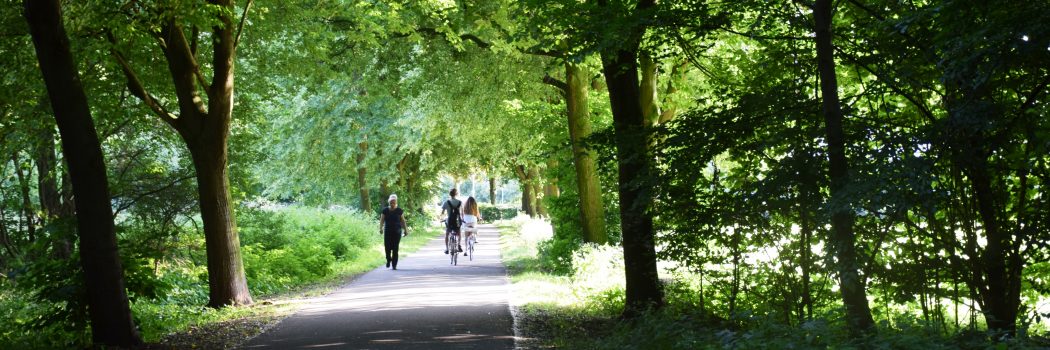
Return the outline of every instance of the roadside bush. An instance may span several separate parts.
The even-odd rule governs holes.
[[[491,222],[499,220],[506,220],[515,218],[518,215],[519,211],[516,206],[500,205],[498,206],[486,203],[479,203],[479,210],[482,217],[487,222]]]
[[[375,224],[363,214],[344,209],[317,209],[292,207],[274,211],[262,209],[247,209],[242,226],[243,257],[249,285],[254,293],[271,294],[299,285],[324,279],[333,273],[335,264],[356,259],[363,251],[381,243],[375,229]]]

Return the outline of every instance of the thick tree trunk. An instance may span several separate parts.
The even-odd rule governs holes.
[[[236,227],[232,199],[228,189],[227,158],[225,152],[213,152],[217,148],[223,149],[226,147],[191,145],[190,151],[196,171],[198,185],[199,203],[201,211],[208,261],[209,293],[209,306],[217,308],[228,305],[247,305],[253,302],[248,288],[241,257],[239,238]],[[215,141],[225,143],[225,137]]]
[[[849,183],[849,167],[845,152],[845,138],[843,128],[843,117],[840,107],[832,41],[831,23],[833,10],[831,0],[816,0],[814,8],[816,50],[829,159],[830,194],[832,235],[830,241],[834,249],[842,299],[846,309],[847,326],[852,336],[859,337],[874,330],[874,323],[867,300],[864,278],[859,274],[860,262],[857,256],[853,212],[845,190]]]
[[[489,188],[490,204],[495,205],[496,203],[496,181],[495,177],[490,177],[489,180]]]
[[[93,341],[97,344],[130,348],[140,346],[142,342],[133,321],[124,285],[113,220],[103,155],[97,134],[92,123],[89,106],[72,57],[61,16],[61,7],[58,0],[25,0],[25,13],[58,126],[66,161],[72,178],[77,210],[78,232],[80,236],[80,258],[82,266]]]
[[[215,307],[250,304],[252,300],[244,274],[232,202],[228,186],[227,159],[228,155],[227,144],[230,131],[234,93],[235,28],[232,22],[233,0],[209,0],[212,4],[226,9],[217,13],[218,25],[212,28],[212,80],[204,89],[207,95],[206,104],[200,94],[199,84],[205,84],[194,47],[188,41],[180,24],[172,17],[160,27],[160,34],[163,44],[161,48],[165,56],[177,98],[179,114],[177,118],[167,112],[154,97],[147,93],[145,88],[123,56],[114,53],[128,80],[129,89],[164,121],[174,128],[185,142],[192,156],[198,183],[199,201],[207,248],[210,295],[209,306]]]
[[[604,244],[608,239],[604,218],[604,205],[602,200],[600,184],[597,172],[596,157],[592,149],[583,142],[592,134],[588,97],[588,88],[590,84],[589,73],[581,66],[566,62],[566,100],[569,131],[576,172],[577,187],[580,203],[580,211],[583,233],[585,242]]]
[[[618,166],[620,212],[624,251],[626,282],[626,295],[625,316],[632,317],[649,308],[661,308],[664,303],[663,289],[658,277],[656,262],[655,241],[652,219],[649,212],[652,204],[651,155],[648,151],[648,141],[640,98],[637,51],[645,28],[637,26],[622,34],[624,38],[622,46],[601,52],[602,63],[613,114]],[[643,11],[654,6],[654,0],[641,0],[636,11]]]
[[[356,158],[357,164],[357,182],[360,198],[360,207],[363,213],[372,213],[369,191],[366,180],[367,170],[364,163],[368,146],[367,142],[361,142],[357,145],[359,146],[359,151]]]

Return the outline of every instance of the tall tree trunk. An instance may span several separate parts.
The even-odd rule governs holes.
[[[544,189],[544,198],[555,198],[560,196],[560,190],[558,186],[558,177],[554,177],[546,179]],[[547,163],[547,168],[552,170],[558,167],[558,161],[551,159]]]
[[[173,83],[179,111],[177,118],[170,113],[150,94],[124,57],[114,50],[114,55],[127,77],[130,92],[144,102],[156,115],[175,129],[190,150],[198,180],[198,194],[208,253],[209,287],[209,306],[216,307],[234,304],[243,305],[252,303],[243,268],[234,213],[228,185],[228,153],[227,144],[230,132],[234,93],[234,60],[236,51],[232,15],[234,8],[232,0],[209,0],[210,4],[225,9],[216,13],[216,24],[212,29],[212,81],[208,85],[197,61],[196,46],[190,44],[177,18],[167,18],[160,28],[161,45]],[[207,99],[202,98],[199,87],[203,84]]]
[[[577,187],[580,203],[580,211],[583,233],[585,242],[604,244],[608,239],[604,217],[604,204],[602,200],[600,184],[597,171],[596,157],[592,149],[583,142],[591,135],[592,131],[588,98],[588,93],[590,82],[589,74],[586,69],[570,62],[566,62],[566,100],[569,131],[576,173]]]
[[[622,39],[620,47],[603,50],[601,54],[603,69],[608,89],[612,112],[617,152],[620,212],[624,251],[626,282],[626,297],[625,316],[632,317],[649,308],[661,308],[664,303],[663,289],[658,277],[656,262],[655,241],[652,219],[649,212],[652,204],[651,159],[640,97],[637,52],[646,27],[636,25],[619,34]],[[655,6],[654,0],[640,0],[635,11],[645,11]],[[601,6],[607,6],[607,1],[600,1]]]
[[[804,308],[805,312],[800,314],[800,319],[811,320],[813,316],[813,308],[814,304],[811,289],[811,260],[812,248],[811,237],[813,228],[810,224],[806,213],[804,213],[805,209],[800,209],[801,238],[799,247],[801,271],[801,281],[802,285],[801,298],[801,302]]]
[[[546,217],[547,213],[544,207],[543,199],[540,195],[542,187],[538,171],[538,167],[533,166],[529,170],[529,176],[532,187],[532,202],[536,216]]]
[[[229,190],[227,168],[227,157],[225,152],[214,152],[215,145],[190,145],[190,151],[196,171],[200,206],[208,260],[209,294],[209,306],[217,308],[227,305],[247,305],[253,303],[248,288],[241,256],[239,239],[232,207],[233,203]],[[225,136],[215,141],[225,143]]]
[[[525,166],[517,166],[515,170],[518,176],[521,187],[522,196],[521,201],[521,210],[531,217],[535,217],[536,214],[535,209],[535,190],[532,179],[530,177],[530,169]]]
[[[639,66],[641,74],[640,89],[640,102],[646,127],[654,127],[659,124],[661,116],[661,110],[659,104],[657,77],[658,66],[649,53],[641,53],[639,60]]]
[[[364,163],[368,147],[367,141],[358,143],[359,151],[356,158],[357,164],[357,182],[360,198],[360,207],[363,212],[368,213],[372,213],[373,211],[371,205],[369,191],[366,180],[367,170]]]
[[[93,343],[129,348],[140,346],[142,342],[133,321],[123,281],[121,262],[117,246],[103,155],[98,137],[91,118],[89,105],[71,54],[61,15],[61,7],[58,0],[25,0],[25,12],[39,63],[52,105],[55,118],[58,125],[66,161],[72,178],[77,210],[78,232],[80,239],[80,260],[82,265]]]
[[[987,155],[975,155],[968,160],[972,164],[965,169],[975,197],[978,211],[987,239],[987,243],[981,256],[984,286],[979,287],[981,306],[989,330],[1013,336],[1016,332],[1016,322],[1019,312],[1020,303],[1021,261],[1015,257],[1020,253],[1011,249],[1011,244],[1014,239],[1002,223],[999,217],[1000,211],[996,202],[997,196],[992,188]],[[981,147],[975,145],[969,147]]]
[[[831,27],[833,12],[831,0],[816,0],[814,7],[816,49],[827,145],[828,143],[832,235],[830,240],[837,258],[836,265],[838,271],[841,296],[846,309],[847,326],[852,336],[859,337],[874,330],[874,323],[867,300],[864,278],[859,274],[860,264],[856,250],[856,239],[853,226],[854,221],[853,212],[846,191],[849,181],[849,167],[845,152],[845,138],[843,128],[843,117],[840,107],[832,41]]]
[[[52,127],[48,126],[41,132],[36,149],[36,161],[38,176],[38,190],[40,203],[47,225],[67,217],[71,217],[74,213],[63,210],[62,197],[57,181],[58,172],[56,164],[54,132]],[[59,259],[67,259],[71,256],[72,248],[71,243],[65,235],[52,233],[50,238],[53,249],[52,255]]]
[[[495,205],[496,203],[496,181],[495,177],[490,177],[489,180],[489,188],[490,204]]]
[[[22,200],[22,214],[24,218],[28,235],[29,242],[36,242],[36,217],[35,212],[30,195],[30,186],[29,177],[32,177],[31,168],[29,174],[24,173],[20,158],[17,151],[12,156],[12,161],[14,164],[14,169],[19,183],[19,187]]]

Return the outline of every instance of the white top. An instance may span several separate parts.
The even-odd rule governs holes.
[[[463,223],[472,225],[478,222],[478,218],[475,216],[470,214],[467,214],[463,215]]]

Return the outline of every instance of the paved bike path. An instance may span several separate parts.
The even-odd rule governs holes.
[[[281,321],[278,325],[241,346],[246,349],[510,349],[514,348],[513,319],[508,307],[509,283],[498,249],[499,235],[494,225],[479,225],[480,235],[473,262],[461,255],[458,266],[451,266],[448,255],[443,254],[444,244],[440,235],[413,254],[401,257],[396,271],[381,267],[369,272],[336,291],[309,301],[295,314]]]

